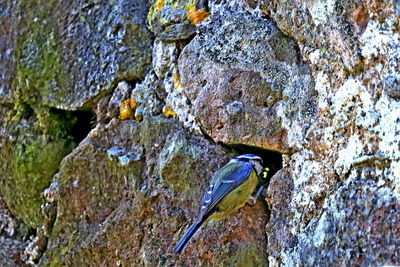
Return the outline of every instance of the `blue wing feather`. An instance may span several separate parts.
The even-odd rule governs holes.
[[[232,163],[225,166],[217,173],[214,176],[210,185],[207,189],[203,196],[202,205],[197,221],[201,221],[204,216],[215,207],[218,202],[230,192],[245,181],[249,176],[252,170],[252,164],[247,162],[235,162],[237,163]],[[230,172],[227,176],[220,173]],[[222,175],[223,179],[218,179],[218,175]]]

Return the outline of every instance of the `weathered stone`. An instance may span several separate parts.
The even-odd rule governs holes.
[[[238,8],[222,8],[214,12],[205,25],[199,28],[199,33],[185,48],[179,58],[179,70],[181,77],[181,82],[193,106],[196,116],[199,120],[204,131],[215,140],[228,144],[246,144],[284,152],[297,148],[316,115],[316,94],[312,77],[308,66],[303,63],[295,43],[289,38],[283,35],[272,21],[258,17]],[[242,103],[241,112],[232,112],[231,106],[238,102]]]
[[[4,120],[0,122],[0,135],[1,145],[0,156],[2,160],[0,167],[0,171],[2,175],[0,178],[0,192],[12,213],[31,227],[37,227],[41,225],[43,221],[43,217],[40,207],[43,199],[42,193],[45,188],[49,186],[52,176],[58,170],[58,165],[63,157],[72,150],[75,145],[74,137],[71,134],[71,130],[77,121],[76,117],[71,114],[65,113],[49,112],[45,118],[40,119],[36,116],[31,116],[17,120],[12,120],[12,111],[5,108],[0,108],[0,113],[4,116]],[[41,125],[41,121],[45,121],[47,125]]]
[[[203,190],[193,190],[193,188],[206,188],[211,174],[209,168],[216,169],[226,160],[222,150],[202,138],[188,135],[175,120],[163,118],[159,116],[145,116],[142,122],[131,120],[121,121],[114,119],[107,124],[99,124],[83,142],[69,155],[63,161],[56,179],[59,185],[57,201],[57,219],[50,236],[48,249],[41,261],[44,265],[61,264],[106,264],[114,261],[124,265],[143,265],[172,264],[171,246],[180,236],[184,228],[176,233],[182,223],[188,224],[195,217]],[[216,239],[217,229],[224,229],[233,236],[224,237],[231,242],[230,251],[237,255],[234,260],[243,261],[242,254],[256,256],[255,262],[266,262],[266,257],[257,255],[264,249],[265,239],[262,233],[264,219],[249,219],[258,217],[255,212],[263,213],[262,207],[251,208],[253,214],[241,219],[233,220],[233,224],[219,223],[218,227],[208,226],[201,235],[207,236],[208,230],[213,232],[209,235]],[[209,242],[196,244],[196,251],[214,253],[209,250]],[[258,231],[260,235],[255,235],[253,241],[243,238],[250,235],[250,231]],[[198,262],[199,252],[193,252],[189,261]],[[174,206],[184,206],[190,204],[190,210],[178,210]],[[213,257],[222,259],[220,253],[216,251]],[[108,255],[109,251],[118,250],[118,254]],[[242,253],[239,245],[249,247]],[[239,240],[235,233],[244,232]],[[125,154],[130,161],[121,161]],[[246,231],[239,225],[247,224]],[[124,249],[120,248],[121,242],[125,244]],[[132,153],[138,157],[129,157]],[[225,235],[217,234],[221,238]]]
[[[281,265],[371,265],[399,264],[400,256],[392,250],[399,247],[400,234],[394,222],[399,215],[392,212],[399,204],[399,146],[400,108],[396,94],[399,63],[398,31],[398,19],[394,2],[390,1],[372,2],[346,1],[293,1],[289,2],[263,1],[263,9],[277,24],[279,28],[299,42],[304,60],[310,64],[315,80],[315,87],[318,92],[318,118],[308,131],[304,148],[286,159],[283,164],[284,170],[291,175],[285,178],[292,187],[272,181],[269,188],[272,208],[268,229],[271,236],[268,247],[270,266]],[[292,191],[283,200],[279,196],[283,189]]]
[[[158,78],[165,78],[165,75],[173,63],[177,61],[178,51],[177,44],[175,43],[170,43],[164,42],[160,40],[156,40],[154,43],[153,50],[153,57],[152,66]]]
[[[399,205],[400,177],[399,24],[400,4],[392,0],[379,1],[339,0],[321,1],[299,0],[290,1],[248,0],[153,0],[149,2],[117,0],[101,3],[90,1],[79,2],[0,0],[0,127],[0,201],[0,259],[0,265],[35,264],[42,266],[287,266],[314,266],[333,265],[360,266],[400,265]],[[196,235],[181,256],[172,255],[172,248],[196,216],[202,195],[212,174],[237,153],[258,153],[272,172],[282,167],[271,179],[267,192],[267,204],[261,200],[254,206],[246,206],[223,221],[206,224]],[[95,108],[97,119],[91,118],[93,128],[88,135],[90,112],[66,110]],[[271,149],[285,153],[282,158],[264,150]],[[146,27],[157,37],[155,42]]]
[[[21,253],[26,245],[22,242],[18,240],[13,239],[0,236],[0,265],[6,267],[13,267],[22,264],[22,257]]]
[[[165,41],[175,41],[189,39],[195,34],[196,28],[190,21],[188,14],[189,13],[189,9],[195,5],[195,1],[193,0],[186,1],[176,0],[158,0],[153,2],[148,14],[148,22],[150,30],[155,34],[158,39]]]
[[[86,4],[75,2],[65,8],[60,1],[56,13],[59,33],[60,51],[63,55],[63,64],[68,75],[67,88],[73,88],[66,93],[65,104],[68,108],[80,107],[103,91],[110,91],[117,81],[123,79],[130,81],[143,78],[149,67],[151,60],[151,52],[152,38],[145,25],[147,11],[146,6],[147,1],[134,1],[116,0],[105,3],[95,2]]]
[[[17,1],[15,5],[9,6],[6,0],[3,17],[5,27],[1,37],[4,41],[1,48],[5,71],[1,76],[1,87],[0,94],[2,101],[9,101],[11,97],[27,103],[32,106],[45,105],[72,110],[87,105],[102,92],[111,90],[116,83],[118,79],[134,80],[142,78],[148,69],[151,58],[151,35],[144,25],[146,17],[146,1],[133,1],[115,0],[106,4],[96,3],[80,3],[76,1],[65,3],[61,1]]]
[[[0,193],[0,266],[16,266],[21,264],[23,260],[23,252],[27,244],[21,240],[21,237],[26,235],[28,230],[21,222],[14,218],[8,209],[6,204],[3,200]]]
[[[387,187],[378,187],[375,181],[356,178],[349,178],[344,184],[339,186],[337,191],[323,202],[322,208],[323,212],[320,216],[312,218],[301,234],[291,237],[296,242],[291,246],[293,253],[288,257],[282,257],[282,265],[301,263],[307,265],[319,266],[324,264],[341,265],[351,265],[355,263],[362,266],[377,265],[396,265],[399,261],[400,255],[397,249],[400,245],[400,229],[395,226],[400,218],[398,211],[400,207],[397,197],[393,195],[393,191]],[[278,238],[274,241],[280,243],[282,239]]]
[[[14,11],[12,1],[0,1],[0,26],[1,24],[0,33],[0,96],[0,103],[8,103],[12,102],[12,84],[15,73],[16,64],[15,59],[15,37],[13,33],[12,21],[14,16]]]
[[[120,107],[124,101],[130,98],[130,95],[132,91],[132,86],[125,81],[121,81],[123,82],[119,82],[117,86],[113,92],[112,97],[108,100],[107,111],[107,116],[110,118],[114,118],[118,117],[120,111]],[[104,110],[98,110],[98,113],[101,114],[105,113]]]

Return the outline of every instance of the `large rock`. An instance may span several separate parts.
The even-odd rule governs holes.
[[[187,95],[192,103],[195,113],[205,133],[217,141],[227,144],[245,144],[282,152],[286,152],[296,149],[303,140],[306,131],[316,117],[316,105],[317,97],[311,72],[307,65],[302,60],[299,51],[293,40],[283,35],[271,20],[265,19],[249,13],[239,7],[221,8],[214,12],[196,36],[183,51],[179,58],[179,69],[181,81]]]
[[[91,116],[80,112],[72,113],[65,110],[88,109],[93,107],[99,96],[112,90],[119,79],[136,80],[143,78],[150,67],[152,36],[144,24],[147,14],[146,1],[114,1],[106,3],[72,1],[67,3],[60,1],[1,1],[0,64],[2,71],[0,75],[0,103],[4,105],[0,110],[1,170],[3,174],[0,178],[1,192],[13,214],[32,227],[38,227],[44,221],[39,207],[43,201],[42,192],[49,184],[62,158],[72,150],[83,137],[76,137],[87,134],[87,125],[79,125],[80,130],[72,129],[82,117]]]
[[[0,113],[5,120],[0,122],[0,141],[1,145],[0,154],[2,161],[0,165],[0,193],[8,207],[15,216],[23,221],[28,225],[34,228],[39,227],[43,222],[43,216],[41,210],[41,205],[43,202],[43,192],[49,185],[53,176],[59,168],[59,164],[63,157],[71,151],[76,144],[71,132],[77,121],[76,116],[68,113],[51,112],[46,115],[46,126],[42,126],[38,118],[33,115],[17,120],[11,119],[14,112],[8,108],[0,107]]]
[[[72,110],[87,105],[102,92],[110,91],[119,79],[135,80],[141,79],[148,70],[151,59],[151,34],[144,25],[147,13],[146,1],[129,1],[119,0],[103,3],[92,1],[81,2],[77,1],[68,2],[58,1],[26,1],[20,0],[11,5],[9,0],[0,4],[5,8],[1,18],[4,26],[0,32],[2,57],[1,68],[6,71],[1,73],[0,102],[16,101],[25,102],[33,106],[45,105]]]
[[[270,236],[268,250],[270,265],[310,265],[337,264],[369,266],[373,265],[400,264],[400,255],[396,251],[400,246],[400,231],[394,221],[398,220],[398,213],[400,185],[399,166],[400,120],[399,113],[400,107],[397,95],[399,74],[399,23],[398,4],[392,1],[369,2],[349,1],[286,1],[263,1],[262,9],[276,22],[279,28],[292,37],[299,43],[304,60],[310,64],[315,80],[315,87],[318,93],[318,118],[306,135],[304,147],[299,152],[287,157],[283,165],[286,176],[276,176],[268,189],[269,200],[272,210],[267,230]],[[287,182],[278,182],[283,178]]]

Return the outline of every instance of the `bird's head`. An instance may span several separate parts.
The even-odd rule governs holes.
[[[262,158],[254,154],[243,154],[231,160],[231,162],[247,162],[251,163],[253,167],[256,171],[258,175],[262,173],[263,169],[263,162]]]

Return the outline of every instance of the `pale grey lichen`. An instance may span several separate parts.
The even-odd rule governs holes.
[[[133,161],[139,161],[141,158],[143,154],[143,147],[141,146],[136,146],[132,151],[128,151],[124,149],[116,147],[112,147],[108,149],[107,148],[107,153],[109,160],[113,161],[116,159],[121,166],[126,166],[132,162]]]
[[[178,119],[182,124],[185,128],[196,134],[201,134],[202,132],[199,124],[194,114],[193,108],[187,96],[185,95],[184,90],[185,90],[178,80],[178,86],[177,86],[177,81],[174,81],[174,75],[169,75],[171,76],[164,79],[163,85],[167,93],[167,97],[165,99],[165,103],[175,112]],[[174,67],[171,72],[177,74],[178,72],[177,68]]]
[[[323,1],[319,0],[313,3],[310,8],[308,8],[309,11],[312,17],[314,22],[317,26],[319,25],[323,25],[329,22],[331,17],[334,13],[335,3],[336,5],[336,0]]]

